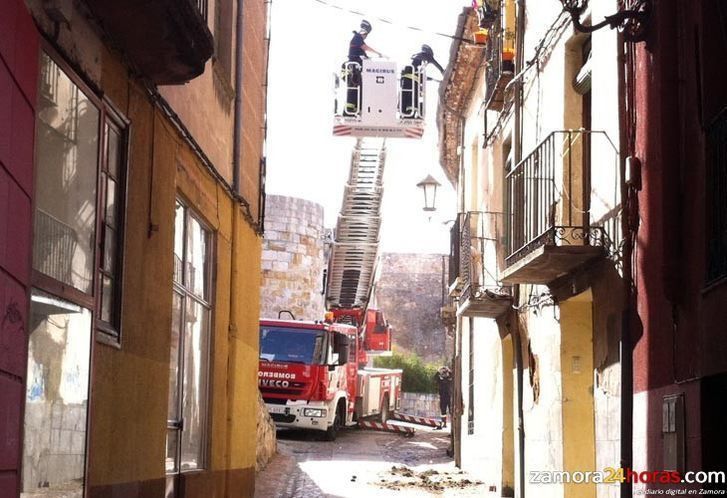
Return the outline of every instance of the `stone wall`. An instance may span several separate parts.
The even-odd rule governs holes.
[[[376,305],[383,310],[394,330],[392,334],[394,351],[402,353],[414,353],[429,362],[442,363],[453,354],[439,315],[442,304],[442,265],[445,264],[445,277],[448,258],[438,254],[419,254],[383,253],[380,262],[380,274],[375,293]]]
[[[435,394],[421,393],[412,393],[402,392],[401,399],[401,407],[399,412],[405,414],[438,419],[440,416],[439,395]]]
[[[256,472],[265,468],[277,451],[276,429],[273,421],[268,412],[265,404],[259,391],[258,392],[257,412],[256,435]]]
[[[268,195],[266,202],[266,214],[265,233],[262,256],[262,284],[260,317],[275,318],[280,310],[291,310],[296,318],[309,320],[322,319],[324,311],[324,297],[322,293],[322,280],[324,270],[327,266],[327,250],[324,242],[325,232],[323,225],[323,208],[318,204],[298,198],[274,195]]]

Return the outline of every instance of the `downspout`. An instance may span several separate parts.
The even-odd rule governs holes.
[[[525,435],[523,405],[524,389],[524,370],[522,350],[522,339],[519,326],[517,322],[513,328],[513,346],[515,350],[515,359],[517,375],[517,405],[518,427],[518,468],[519,498],[525,498]],[[513,166],[518,164],[522,159],[522,108],[523,102],[522,79],[519,79],[514,89],[514,126],[513,149],[514,162]],[[515,74],[520,75],[524,67],[524,42],[525,20],[525,0],[517,0],[516,25],[516,47]],[[514,289],[514,300],[519,306],[520,292],[520,286],[516,285]]]
[[[242,124],[242,99],[243,77],[243,14],[244,0],[237,0],[236,16],[235,49],[235,96],[234,119],[233,156],[233,174],[232,187],[235,194],[240,195],[241,142]]]
[[[633,449],[633,385],[632,316],[636,311],[636,298],[633,277],[633,241],[632,213],[635,209],[637,215],[636,193],[626,181],[626,170],[627,158],[635,158],[635,115],[633,110],[635,93],[634,85],[634,44],[623,40],[623,36],[619,35],[620,64],[618,64],[619,72],[619,81],[623,82],[619,87],[619,108],[621,121],[620,154],[619,166],[621,177],[621,197],[623,206],[621,223],[624,240],[623,260],[623,270],[624,290],[620,345],[621,376],[620,451],[620,469],[632,469]],[[620,484],[620,498],[632,498],[633,486],[627,479]]]

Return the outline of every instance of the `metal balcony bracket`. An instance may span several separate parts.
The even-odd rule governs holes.
[[[645,41],[650,17],[650,0],[637,0],[632,4],[632,8],[622,10],[614,14],[605,17],[604,20],[596,24],[588,25],[583,25],[580,19],[588,4],[588,0],[560,0],[563,6],[563,10],[568,13],[571,17],[574,28],[578,31],[584,33],[591,33],[608,26],[612,29],[618,28],[623,33],[626,40],[632,42],[640,42]]]

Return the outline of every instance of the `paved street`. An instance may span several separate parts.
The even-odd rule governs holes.
[[[262,473],[257,476],[255,498],[326,498],[447,497],[488,496],[484,485],[457,469],[446,453],[449,442],[449,432],[423,430],[418,428],[414,437],[406,438],[401,435],[351,429],[341,432],[336,442],[319,441],[315,434],[295,431],[282,431],[278,433],[279,453]]]

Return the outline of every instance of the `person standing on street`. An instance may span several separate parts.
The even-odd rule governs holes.
[[[442,428],[447,426],[447,413],[451,411],[452,378],[451,371],[447,366],[441,366],[438,370],[435,376],[437,382],[439,394],[439,399],[441,418],[441,426]]]

